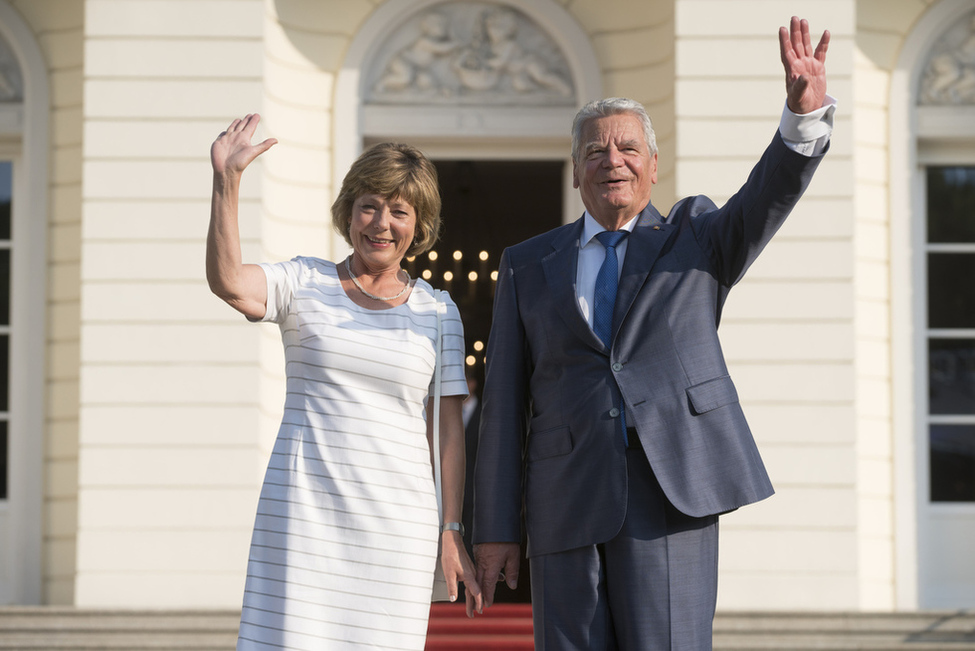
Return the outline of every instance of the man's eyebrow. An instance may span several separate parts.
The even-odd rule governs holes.
[[[619,142],[619,148],[639,148],[643,145],[639,138],[631,138]],[[605,148],[606,145],[600,141],[593,141],[585,144],[583,151],[588,153],[594,150]]]

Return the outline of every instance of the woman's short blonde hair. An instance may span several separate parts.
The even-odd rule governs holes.
[[[416,211],[416,225],[413,243],[406,253],[410,256],[421,254],[431,249],[439,237],[441,224],[441,200],[436,169],[429,159],[417,149],[409,145],[397,143],[380,143],[363,152],[350,168],[343,181],[339,194],[331,208],[333,228],[352,246],[349,230],[354,202],[364,194],[375,194],[387,199],[397,198],[408,202]]]

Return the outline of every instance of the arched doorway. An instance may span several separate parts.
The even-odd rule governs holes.
[[[561,6],[549,0],[528,2],[404,2],[392,0],[378,7],[360,28],[349,49],[335,88],[333,187],[337,187],[353,159],[366,146],[384,140],[403,140],[419,147],[437,164],[444,203],[444,235],[433,256],[410,261],[411,273],[428,278],[434,286],[448,289],[459,305],[465,322],[469,376],[480,382],[493,302],[494,272],[505,247],[579,217],[584,209],[571,183],[570,130],[572,118],[581,103],[602,96],[599,68],[588,37]],[[499,589],[499,599],[528,600],[528,580],[522,580],[516,596]],[[335,242],[334,259],[346,255],[344,242]]]

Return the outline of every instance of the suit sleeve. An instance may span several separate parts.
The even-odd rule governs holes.
[[[500,263],[491,331],[488,346],[480,429],[475,473],[473,542],[477,543],[494,542],[521,542],[523,480],[523,454],[530,404],[528,398],[529,358],[523,322],[520,318],[514,272],[507,250]]]
[[[738,282],[781,226],[805,191],[824,154],[810,157],[791,150],[783,141],[778,131],[742,187],[718,210],[707,197],[695,197],[686,201],[681,207],[682,217],[689,217],[698,241],[714,263],[719,282],[728,288]]]

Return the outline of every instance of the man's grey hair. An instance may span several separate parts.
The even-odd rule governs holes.
[[[656,142],[652,122],[643,105],[633,99],[614,97],[589,102],[577,113],[573,121],[571,151],[572,160],[579,166],[582,162],[582,133],[585,126],[590,120],[620,114],[632,114],[640,120],[651,158],[657,151]]]

